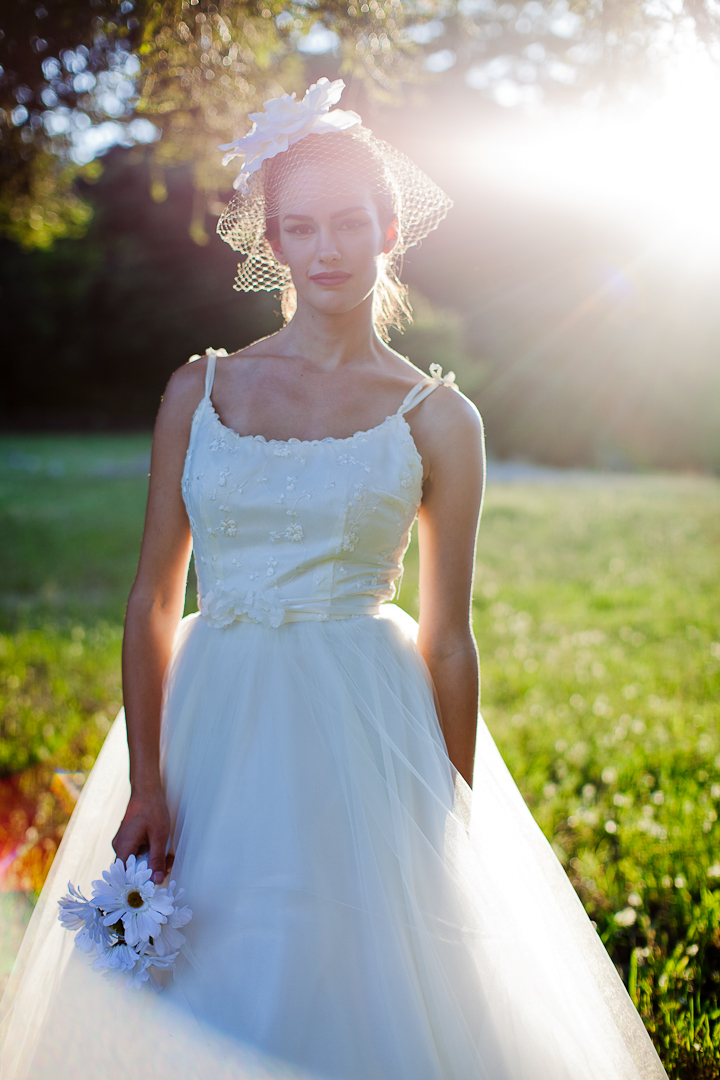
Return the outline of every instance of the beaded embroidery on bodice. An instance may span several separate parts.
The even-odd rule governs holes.
[[[205,393],[194,415],[181,487],[192,531],[200,614],[210,625],[221,628],[241,619],[276,627],[285,622],[376,614],[382,602],[392,599],[422,495],[422,463],[404,414],[440,385],[454,383],[453,373],[443,377],[439,366],[411,390],[397,412],[377,426],[344,439],[270,441],[261,436],[241,436],[221,422],[210,400],[217,354],[209,349]]]

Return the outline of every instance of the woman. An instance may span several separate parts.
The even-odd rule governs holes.
[[[428,378],[388,347],[381,334],[403,308],[403,291],[394,273],[399,257],[442,219],[450,202],[411,162],[363,129],[356,114],[333,110],[343,85],[320,80],[299,104],[286,96],[256,116],[252,134],[225,149],[244,155],[238,194],[222,216],[218,231],[243,254],[238,287],[284,289],[285,328],[232,356],[209,352],[172,376],[157,421],[141,564],[128,606],[123,667],[131,791],[113,846],[122,860],[146,847],[156,882],[172,870],[195,914],[174,976],[159,999],[103,984],[49,925],[59,885],[97,875],[127,792],[120,717],[91,776],[30,928],[6,1008],[3,1076],[305,1076],[341,1080],[648,1080],[665,1075],[631,1003],[547,842],[536,828],[478,716],[478,667],[469,618],[475,539],[483,488],[483,434],[477,411],[437,369]],[[390,604],[416,514],[421,555],[419,627]],[[200,613],[180,622],[191,547],[198,572]]]

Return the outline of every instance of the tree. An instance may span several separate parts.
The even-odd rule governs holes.
[[[589,106],[653,85],[662,75],[665,63],[678,46],[696,42],[716,54],[720,36],[720,10],[714,0],[549,0],[511,3],[494,0],[459,0],[433,45],[448,54],[447,58],[436,52],[436,70],[443,70],[448,63],[474,88],[492,94],[501,105],[535,104],[540,96],[551,102],[580,101]]]
[[[247,113],[260,105],[265,96],[305,86],[304,59],[296,48],[297,38],[318,23],[338,41],[339,67],[346,76],[369,84],[376,95],[388,95],[401,79],[416,77],[418,46],[401,33],[406,20],[400,0],[371,0],[354,4],[325,0],[313,5],[283,3],[279,0],[137,0],[46,0],[39,6],[20,0],[3,18],[0,46],[0,233],[29,246],[46,246],[59,236],[75,234],[87,224],[89,210],[72,189],[79,171],[90,180],[98,171],[85,165],[77,134],[115,122],[114,141],[133,141],[132,120],[149,119],[158,138],[152,150],[155,199],[164,199],[163,166],[193,163],[198,200],[191,230],[197,241],[203,243],[205,204],[220,184],[228,186],[220,171],[216,146],[248,128]]]
[[[140,23],[129,15],[132,4],[118,0],[94,0],[78,2],[59,0],[18,0],[4,7],[0,32],[0,233],[31,246],[47,246],[57,237],[82,233],[89,219],[89,209],[72,188],[79,169],[71,157],[71,116],[77,125],[90,125],[98,114],[92,97],[99,75],[112,71],[120,56],[127,56],[136,43]],[[97,171],[97,166],[84,170],[90,179]]]
[[[3,11],[0,44],[0,233],[29,246],[46,246],[59,236],[76,234],[86,226],[90,210],[76,195],[72,182],[81,171],[88,180],[99,172],[91,157],[116,142],[151,141],[154,198],[164,198],[163,167],[192,163],[196,194],[191,230],[197,242],[205,242],[205,209],[218,209],[217,188],[226,188],[215,147],[247,130],[247,116],[269,93],[303,89],[307,81],[309,35],[319,35],[330,51],[323,61],[323,72],[337,71],[351,84],[343,105],[353,107],[355,99],[400,100],[403,86],[442,75],[507,105],[537,102],[540,98],[593,101],[651,78],[680,38],[693,37],[715,51],[720,40],[720,13],[714,0],[535,0],[513,3],[490,0],[296,0],[32,0],[16,0]]]

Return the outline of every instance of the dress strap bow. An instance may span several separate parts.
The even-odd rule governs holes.
[[[398,415],[402,416],[414,408],[431,393],[440,386],[455,386],[455,373],[449,372],[446,376],[442,376],[442,367],[438,364],[431,364],[430,369],[430,374],[412,388],[398,410]]]

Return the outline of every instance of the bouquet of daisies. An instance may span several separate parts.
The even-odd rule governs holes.
[[[59,919],[64,928],[75,932],[75,946],[94,957],[93,968],[134,988],[140,988],[145,981],[158,991],[161,987],[151,969],[167,970],[172,968],[185,939],[179,928],[187,924],[193,914],[189,907],[179,905],[185,890],[176,891],[176,883],[172,880],[168,887],[157,888],[152,881],[152,872],[147,863],[147,857],[130,855],[125,865],[119,857],[100,880],[93,881],[93,895],[88,901],[72,883],[68,883],[69,893],[59,901]]]

